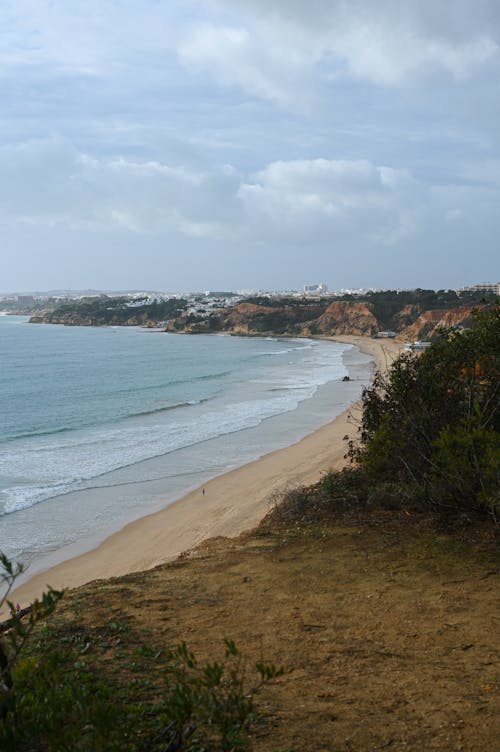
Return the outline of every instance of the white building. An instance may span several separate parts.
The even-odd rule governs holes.
[[[500,295],[500,281],[495,283],[481,283],[464,288],[469,291],[486,292],[490,292],[496,295]]]
[[[324,283],[320,283],[313,285],[304,285],[303,292],[307,295],[320,295],[325,294],[328,290],[328,286]]]

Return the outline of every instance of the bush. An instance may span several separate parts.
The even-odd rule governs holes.
[[[364,391],[360,445],[350,447],[351,458],[359,463],[371,481],[378,483],[382,479],[403,486],[415,501],[446,511],[486,511],[497,516],[500,466],[500,309],[498,305],[475,313],[471,329],[466,331],[444,330],[430,348],[421,355],[403,354],[392,365],[387,375],[377,374],[372,387]]]
[[[245,667],[240,653],[233,641],[225,640],[225,655],[222,661],[199,665],[193,653],[189,651],[185,643],[181,643],[169,656],[170,665],[167,671],[163,701],[159,708],[163,729],[155,740],[167,741],[167,749],[194,752],[213,750],[227,752],[249,748],[248,727],[255,718],[254,693],[264,683],[283,674],[283,669],[261,662],[256,663],[258,682],[249,688],[245,679]]]
[[[137,748],[134,742],[135,730],[127,712],[116,703],[113,689],[93,673],[80,669],[69,663],[65,654],[61,651],[51,649],[39,651],[36,655],[22,656],[13,672],[13,690],[8,714],[0,723],[0,749],[6,752],[131,752]]]
[[[22,571],[22,566],[13,564],[4,554],[0,553],[0,577],[5,589],[0,599],[0,607],[7,603],[11,617],[0,626],[0,749],[4,752],[69,752],[73,750],[81,752],[125,752],[127,735],[122,716],[117,723],[118,708],[112,701],[112,691],[93,676],[69,666],[63,653],[41,643],[41,649],[34,655],[28,654],[29,642],[37,626],[55,611],[63,593],[50,588],[28,608],[18,611],[8,597],[16,580]]]
[[[232,640],[225,640],[225,654],[222,660],[200,664],[184,643],[166,653],[141,643],[139,634],[127,635],[134,655],[125,650],[126,624],[113,622],[92,632],[75,623],[43,626],[40,622],[53,613],[62,594],[50,589],[28,609],[19,612],[10,604],[11,619],[0,626],[0,723],[0,751],[5,752],[167,752],[225,752],[250,748],[249,728],[256,717],[254,694],[262,684],[282,674],[283,670],[261,661],[256,664],[253,683],[247,679],[245,662]],[[11,588],[21,570],[0,553],[0,574],[6,586],[0,604],[7,601]],[[109,655],[113,645],[108,637],[120,631],[116,644],[120,649]],[[139,666],[144,675],[129,677],[136,671],[138,654],[145,662]],[[96,653],[99,643],[103,653]]]

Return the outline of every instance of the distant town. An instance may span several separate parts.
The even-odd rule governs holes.
[[[242,289],[234,291],[211,290],[194,292],[135,290],[116,291],[112,290],[55,290],[43,292],[16,292],[0,294],[0,309],[10,312],[14,310],[25,310],[29,312],[38,307],[42,308],[48,305],[104,297],[121,298],[124,304],[131,308],[154,304],[174,299],[181,299],[189,304],[184,315],[195,314],[201,316],[210,314],[213,310],[235,305],[249,298],[271,299],[296,298],[320,299],[331,298],[363,298],[368,294],[382,291],[382,288],[343,288],[330,291],[326,283],[304,284],[303,289],[279,290]],[[459,296],[463,293],[483,293],[500,296],[500,282],[486,282],[458,288],[449,288]],[[406,292],[410,288],[400,288],[393,292]]]
[[[128,290],[119,292],[87,290],[75,291],[60,290],[41,293],[14,293],[0,297],[0,313],[26,315],[32,324],[61,324],[69,326],[137,326],[176,333],[197,334],[229,333],[244,336],[321,336],[356,335],[402,339],[420,349],[445,327],[462,331],[470,328],[476,309],[497,303],[500,293],[500,282],[476,284],[456,290],[379,290],[360,288],[329,291],[325,283],[307,284],[300,290],[263,291],[247,290],[230,291],[218,290],[183,293]]]

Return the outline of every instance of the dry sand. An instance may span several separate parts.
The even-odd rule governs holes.
[[[149,569],[175,558],[181,553],[197,546],[204,540],[216,536],[235,536],[257,525],[269,510],[278,494],[288,488],[317,481],[325,471],[343,466],[346,449],[345,435],[354,436],[356,432],[356,413],[359,419],[359,407],[351,406],[334,420],[291,446],[267,454],[257,460],[219,476],[162,510],[133,522],[108,538],[95,549],[59,564],[34,576],[16,590],[11,597],[23,606],[39,596],[49,583],[55,589],[76,587],[92,581]],[[373,356],[377,368],[383,370],[400,352],[402,344],[388,340],[374,340],[367,337],[341,336],[334,340],[353,344],[364,352]]]

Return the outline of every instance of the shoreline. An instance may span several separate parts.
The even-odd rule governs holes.
[[[105,579],[153,568],[176,558],[184,552],[194,548],[206,539],[219,536],[234,537],[257,525],[273,505],[277,496],[286,489],[315,482],[331,468],[339,469],[345,462],[344,457],[346,449],[344,437],[356,431],[350,416],[355,405],[350,405],[332,421],[320,427],[297,442],[266,454],[257,459],[215,477],[162,509],[130,522],[89,551],[61,562],[43,571],[36,573],[12,592],[12,598],[23,606],[40,596],[48,584],[57,589],[77,587],[97,579]],[[368,337],[343,335],[326,339],[354,345],[374,359],[376,370],[386,370],[388,363],[401,351],[401,344],[390,340],[375,340]]]

